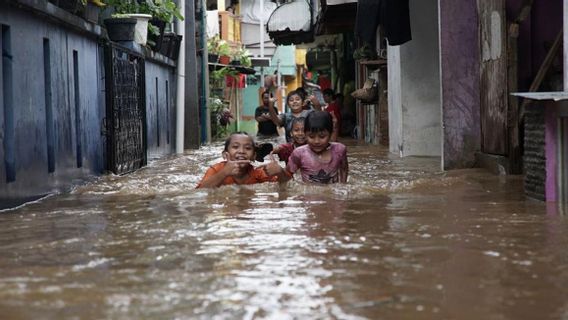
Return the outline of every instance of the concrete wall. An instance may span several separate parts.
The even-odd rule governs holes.
[[[439,66],[438,17],[437,0],[410,0],[410,9],[413,40],[398,47],[389,47],[389,114],[391,118],[389,135],[391,140],[390,150],[403,156],[417,155],[426,156],[441,156],[441,111]],[[399,63],[399,67],[394,66]]]
[[[146,110],[147,132],[147,148],[148,159],[155,158],[164,155],[173,153],[175,150],[175,100],[176,86],[175,69],[161,64],[156,63],[151,60],[147,59],[145,65],[146,87]]]
[[[104,100],[101,80],[102,54],[95,37],[89,38],[62,28],[45,19],[0,3],[0,24],[9,32],[11,39],[3,38],[4,46],[8,41],[11,48],[11,62],[4,60],[4,68],[12,68],[11,80],[6,72],[0,73],[1,90],[0,97],[0,147],[4,156],[0,164],[0,201],[21,198],[31,198],[45,194],[67,184],[72,179],[91,174],[100,174],[104,168],[102,155],[104,148],[101,132],[101,122],[104,115]],[[14,146],[13,152],[14,172],[6,164],[6,146]],[[44,57],[48,51],[50,74],[47,95]],[[8,108],[12,108],[14,131],[8,132],[10,119],[3,118]],[[76,56],[78,79],[74,79],[74,51]],[[15,174],[15,180],[7,179],[8,174]],[[78,80],[78,96],[74,87]],[[52,133],[48,135],[48,123]],[[7,102],[12,99],[11,107]],[[10,87],[12,92],[5,92]],[[54,121],[47,121],[51,116]]]
[[[479,80],[480,75],[479,56],[478,21],[476,0],[439,0],[440,24],[441,81],[442,96],[443,146],[443,169],[469,168],[475,164],[475,152],[480,150],[480,103]]]
[[[85,179],[106,172],[106,140],[102,133],[105,114],[104,60],[103,49],[99,45],[101,29],[46,2],[21,0],[11,2],[12,6],[4,2],[0,3],[0,47],[9,50],[0,62],[0,210],[68,187],[80,179]],[[146,51],[145,77],[146,83],[148,159],[167,154],[175,151],[175,97],[176,93],[175,64],[161,55]]]
[[[400,55],[400,46],[389,46],[387,51],[388,69],[388,102],[389,124],[389,139],[390,137],[389,148],[390,152],[403,156],[404,143],[403,136],[403,117],[402,94],[401,66]]]

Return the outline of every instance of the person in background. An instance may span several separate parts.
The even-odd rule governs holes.
[[[292,142],[278,145],[273,149],[272,153],[277,154],[280,160],[287,163],[289,158],[291,154],[296,148],[306,144],[306,139],[304,131],[304,126],[305,118],[301,117],[297,117],[292,120],[292,129],[291,134]]]
[[[282,114],[277,114],[276,108],[274,105],[275,100],[271,97],[269,104],[270,116],[274,124],[285,128],[285,136],[287,142],[291,142],[292,140],[291,136],[292,122],[293,119],[299,117],[306,117],[313,110],[303,110],[303,101],[301,95],[295,91],[291,91],[288,95],[286,100],[289,107],[290,111]]]
[[[262,105],[256,108],[255,113],[255,118],[258,123],[257,137],[261,138],[270,137],[274,137],[278,136],[277,126],[275,125],[270,116],[269,103],[272,96],[268,91],[262,93]],[[278,114],[278,110],[275,110],[276,114]]]
[[[333,90],[328,88],[323,91],[323,97],[326,104],[324,110],[332,115],[334,123],[333,133],[335,133],[335,139],[331,141],[336,141],[336,138],[340,130],[341,126],[341,110],[338,104],[335,99],[335,95]]]
[[[251,163],[255,158],[255,143],[253,137],[244,132],[234,132],[226,140],[222,154],[225,161],[215,164],[208,169],[196,188],[214,188],[223,185],[239,184],[237,185],[279,181],[283,182],[287,181],[291,178],[279,164],[273,159],[266,165],[256,168],[253,167]]]
[[[315,95],[308,95],[308,93],[305,88],[301,87],[297,87],[296,92],[302,97],[303,105],[303,110],[309,110],[313,109],[317,110],[321,110],[321,104],[320,102]]]
[[[335,101],[338,106],[340,110],[341,118],[341,123],[339,129],[339,135],[345,137],[351,137],[352,133],[355,126],[355,117],[349,108],[349,106],[344,104],[344,95],[340,93],[335,95]]]

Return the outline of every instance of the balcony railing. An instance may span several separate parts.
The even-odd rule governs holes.
[[[231,43],[241,43],[241,18],[238,16],[231,13],[227,11],[220,11],[219,14],[220,31],[220,35],[221,39],[225,40]]]

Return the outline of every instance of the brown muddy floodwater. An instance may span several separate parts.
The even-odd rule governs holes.
[[[524,198],[521,177],[496,177],[479,170],[439,172],[439,158],[398,158],[377,147],[349,145],[350,181],[347,185],[313,186],[291,183],[283,187],[270,184],[202,190],[193,189],[209,165],[220,160],[221,148],[219,144],[177,157],[155,161],[146,168],[127,176],[106,176],[69,193],[53,196],[14,210],[0,213],[0,319],[568,319],[568,223],[559,210]]]

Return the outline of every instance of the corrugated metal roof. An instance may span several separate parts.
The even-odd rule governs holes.
[[[338,5],[350,3],[356,3],[359,1],[355,0],[326,0],[326,4],[329,5]]]
[[[568,92],[514,92],[516,93],[511,93],[511,95],[530,99],[535,100],[551,100],[555,101],[568,100]]]
[[[296,1],[279,6],[273,13],[267,23],[267,28],[268,32],[281,31],[307,31],[311,30],[311,10],[307,0],[296,0]]]

